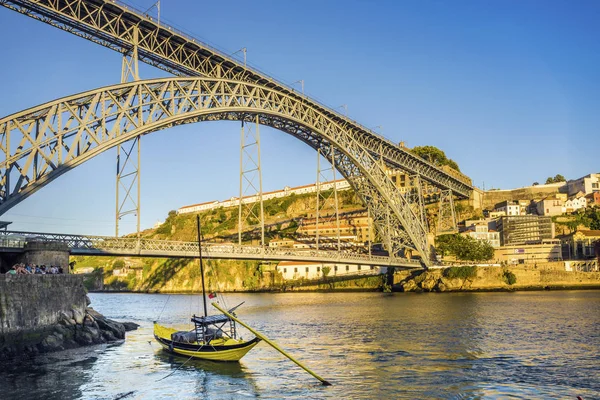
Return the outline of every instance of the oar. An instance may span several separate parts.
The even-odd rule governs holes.
[[[264,341],[307,372],[320,381],[327,387],[332,384],[322,378],[305,366],[291,356],[282,349],[268,338],[262,334],[258,332],[234,316],[232,315],[215,303],[212,303],[213,306],[220,311],[225,315],[238,323],[246,328],[255,335],[255,336]]]

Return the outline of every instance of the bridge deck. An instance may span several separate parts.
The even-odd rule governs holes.
[[[99,236],[13,231],[0,231],[0,251],[13,252],[23,251],[27,242],[31,241],[52,242],[67,244],[71,255],[124,256],[156,257],[165,258],[199,258],[198,242],[190,242]],[[210,259],[266,260],[279,261],[300,261],[326,263],[389,266],[411,269],[421,267],[419,260],[345,252],[309,249],[274,248],[257,246],[211,243],[204,243],[202,247],[203,257]]]

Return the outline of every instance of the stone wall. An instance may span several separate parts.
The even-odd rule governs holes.
[[[0,336],[6,336],[21,331],[38,330],[59,323],[62,314],[71,315],[74,310],[84,316],[86,307],[86,293],[81,276],[73,275],[16,275],[2,274],[0,278]]]
[[[509,200],[522,200],[541,199],[560,192],[558,186],[550,186],[542,185],[509,190],[494,190],[485,192],[482,197],[482,207],[489,210],[493,209],[495,205],[501,202]]]
[[[69,262],[69,249],[67,245],[63,243],[53,242],[46,242],[30,241],[25,246],[24,262],[39,265],[44,265],[48,266],[53,265],[58,266],[62,266],[66,274],[70,268],[68,268]]]

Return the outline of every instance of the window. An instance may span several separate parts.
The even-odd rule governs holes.
[[[349,265],[346,265],[346,271],[349,271]]]
[[[287,273],[287,268],[284,268],[283,271],[285,273]]]
[[[374,266],[372,264],[370,267],[371,270],[374,270]]]
[[[298,271],[297,267],[295,267],[294,270],[295,273],[299,272]]]
[[[317,272],[320,272],[321,271],[321,267],[319,265],[317,268]]]
[[[334,267],[334,271],[338,271],[338,267],[336,264]]]
[[[361,270],[361,265],[358,265],[358,268],[356,269]]]
[[[308,274],[309,270],[309,267],[306,267],[305,269],[305,273],[306,271]]]

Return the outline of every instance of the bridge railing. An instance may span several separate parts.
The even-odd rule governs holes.
[[[47,233],[16,231],[0,231],[0,244],[7,243],[7,247],[22,247],[29,241],[61,242],[65,244],[72,250],[95,250],[116,253],[138,254],[151,253],[155,254],[195,256],[198,252],[198,242],[193,242],[130,238],[119,238],[108,236],[78,235],[54,233]],[[276,248],[246,245],[215,243],[203,243],[202,250],[207,257],[228,256],[250,256],[254,258],[261,256],[272,259],[283,258],[306,258],[322,260],[324,262],[340,262],[373,264],[382,266],[402,263],[408,265],[420,266],[419,260],[355,253],[348,251],[341,251],[306,249]]]

